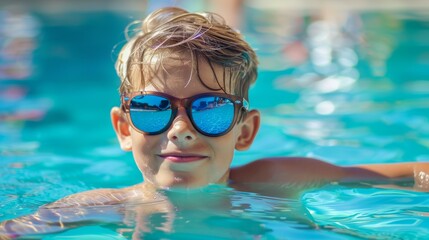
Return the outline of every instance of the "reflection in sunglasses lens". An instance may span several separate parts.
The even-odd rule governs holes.
[[[153,133],[158,132],[166,128],[170,120],[172,111],[171,108],[170,101],[163,97],[151,95],[141,95],[133,98],[130,103],[130,114],[131,120],[136,128],[148,133]]]
[[[228,130],[232,123],[234,116],[234,105],[232,101],[226,98],[220,97],[203,97],[194,101],[192,105],[192,117],[195,124],[197,128],[202,131],[209,134],[215,135],[220,134]]]

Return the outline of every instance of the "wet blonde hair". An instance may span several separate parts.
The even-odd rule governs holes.
[[[160,9],[152,13],[142,21],[130,24],[126,30],[127,42],[120,52],[116,64],[116,70],[121,80],[120,90],[121,94],[133,91],[133,81],[137,73],[143,86],[149,82],[154,73],[162,68],[162,62],[173,54],[187,52],[191,57],[192,65],[202,84],[211,90],[219,90],[243,97],[248,100],[248,94],[249,86],[256,81],[258,60],[255,53],[244,39],[242,35],[227,25],[222,17],[213,13],[191,13],[185,10],[178,8],[169,7]],[[206,62],[212,69],[219,88],[209,87],[199,76],[198,63],[202,61]],[[215,74],[213,64],[223,67],[223,75],[221,79]]]

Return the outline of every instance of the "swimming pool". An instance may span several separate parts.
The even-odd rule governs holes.
[[[248,152],[238,152],[233,164],[237,166],[260,157],[294,155],[317,157],[339,165],[378,162],[425,161],[429,160],[429,100],[429,53],[427,16],[414,11],[370,11],[343,13],[304,12],[296,14],[248,8],[244,11],[246,37],[257,50],[262,64],[257,85],[251,91],[251,107],[261,109],[264,123],[254,146]],[[20,31],[3,35],[0,45],[15,43],[20,54],[2,55],[0,122],[0,202],[1,206],[0,221],[34,212],[39,206],[70,194],[96,188],[128,186],[143,181],[130,155],[120,151],[110,126],[109,109],[120,102],[117,93],[118,82],[113,67],[112,47],[123,39],[122,30],[136,13],[111,11],[21,12],[14,18],[3,11],[0,20],[15,24],[12,29]],[[42,235],[42,239],[127,239],[134,235],[147,239],[212,239],[352,239],[356,238],[405,239],[425,238],[429,233],[429,199],[427,193],[385,188],[362,184],[346,185],[331,184],[321,188],[307,191],[299,198],[280,198],[214,186],[186,195],[166,193],[175,206],[162,199],[125,206],[113,206],[85,209],[91,217],[89,221],[80,222],[71,230]],[[167,210],[154,213],[144,211],[148,205]]]

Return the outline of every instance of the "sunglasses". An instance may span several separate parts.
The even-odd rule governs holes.
[[[173,121],[176,118],[179,106],[184,107],[189,118],[194,128],[200,133],[206,136],[215,137],[224,135],[230,131],[238,119],[242,117],[241,112],[247,112],[249,107],[248,103],[244,98],[228,94],[220,93],[206,93],[200,94],[187,98],[177,98],[163,93],[147,91],[140,91],[121,95],[122,110],[126,113],[132,125],[136,130],[145,134],[152,135],[160,134],[170,128]]]

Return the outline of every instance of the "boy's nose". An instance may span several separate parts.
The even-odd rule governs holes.
[[[187,115],[185,110],[183,108],[179,108],[178,113],[176,117],[173,122],[172,126],[168,133],[168,138],[174,142],[183,143],[187,143],[191,142],[196,139],[196,131],[193,127]]]

